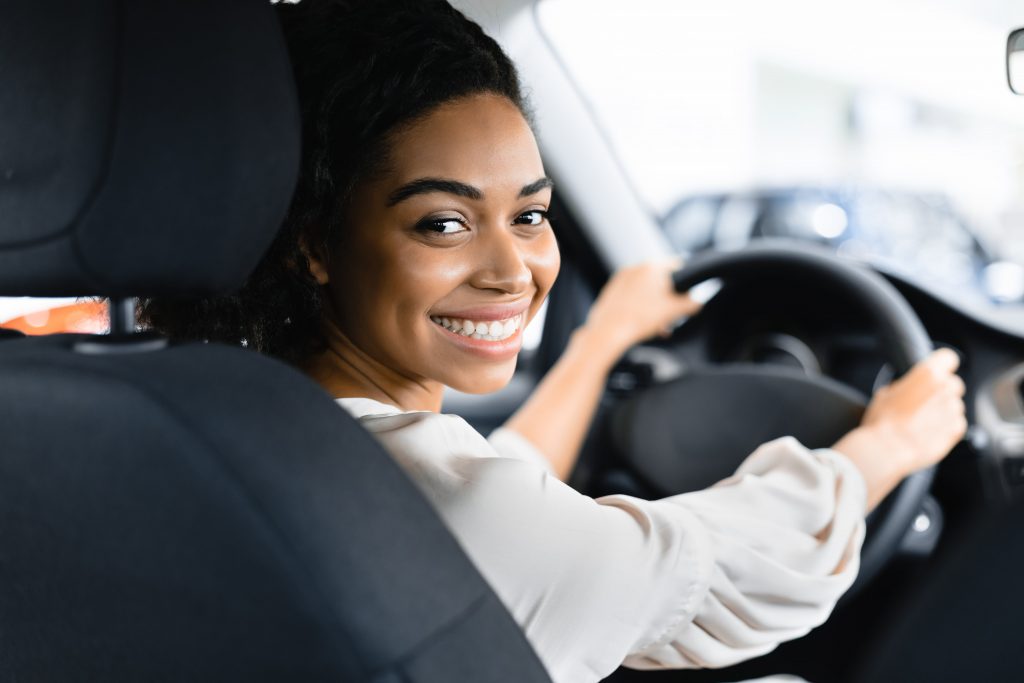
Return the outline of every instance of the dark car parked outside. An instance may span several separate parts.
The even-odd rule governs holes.
[[[895,269],[955,296],[983,304],[1020,302],[1024,295],[1024,270],[1017,264],[1000,260],[999,255],[977,235],[944,194],[922,193],[859,187],[802,186],[742,192],[693,195],[681,199],[666,215],[661,223],[671,243],[681,254],[691,254],[708,249],[735,250],[760,237],[784,238],[825,244],[839,253],[890,269]]]

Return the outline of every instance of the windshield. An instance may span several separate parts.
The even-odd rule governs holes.
[[[671,243],[683,254],[707,248],[734,249],[758,237],[784,237],[822,243],[839,252],[884,264],[980,304],[1020,307],[1024,297],[1024,132],[1024,100],[1008,92],[1004,67],[1006,35],[1024,22],[1024,6],[1014,2],[870,0],[842,5],[801,0],[765,3],[754,0],[726,0],[714,3],[681,3],[674,0],[546,0],[537,6],[542,27],[604,130],[641,199],[659,219]]]

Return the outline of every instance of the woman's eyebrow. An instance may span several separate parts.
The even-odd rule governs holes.
[[[396,189],[388,197],[387,206],[391,207],[415,195],[439,192],[456,195],[470,199],[478,200],[483,198],[483,193],[475,187],[453,180],[438,178],[422,178],[410,182]]]
[[[403,185],[389,194],[387,202],[388,208],[417,195],[438,192],[450,194],[476,200],[483,199],[483,193],[477,188],[458,181],[441,178],[421,178]],[[525,186],[520,190],[519,198],[528,197],[554,185],[553,181],[547,177],[543,177]]]
[[[554,187],[554,182],[548,177],[543,177],[523,187],[519,194],[519,198],[524,198],[537,193],[544,189]]]

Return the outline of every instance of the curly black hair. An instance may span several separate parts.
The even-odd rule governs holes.
[[[293,67],[302,115],[303,149],[298,185],[281,231],[242,288],[231,295],[189,300],[150,299],[139,302],[140,321],[174,340],[208,340],[246,346],[297,365],[326,344],[321,327],[321,289],[310,274],[302,245],[330,250],[344,233],[344,212],[357,186],[387,165],[390,137],[446,102],[477,93],[493,93],[511,100],[530,121],[529,111],[513,63],[481,28],[443,0],[306,0],[295,5],[277,5]]]

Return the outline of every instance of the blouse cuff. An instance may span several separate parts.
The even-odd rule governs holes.
[[[740,466],[735,475],[706,490],[665,499],[695,514],[709,534],[715,564],[703,599],[695,614],[683,619],[671,633],[631,653],[625,664],[635,669],[726,666],[770,651],[781,642],[801,636],[827,618],[838,599],[854,581],[859,565],[859,552],[864,534],[865,485],[862,475],[847,457],[830,449],[807,450],[794,437],[785,437],[763,444]]]
[[[815,457],[829,465],[835,472],[838,479],[843,482],[843,486],[847,489],[847,494],[854,500],[860,503],[861,515],[866,515],[867,507],[867,485],[862,472],[847,455],[830,448],[820,448],[810,451]]]

